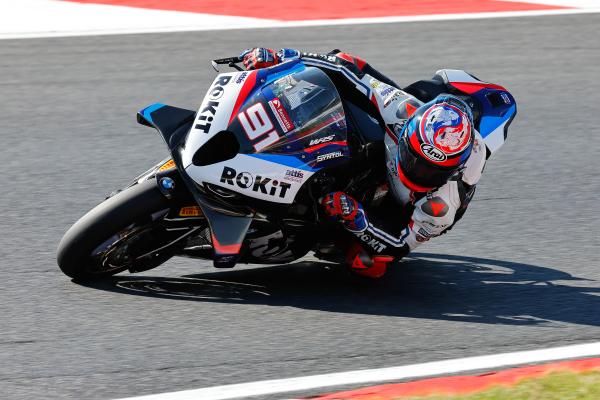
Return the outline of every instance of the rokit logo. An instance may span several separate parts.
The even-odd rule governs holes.
[[[441,151],[430,144],[424,143],[422,143],[420,147],[422,151],[425,155],[426,156],[433,161],[438,162],[442,162],[446,160],[447,158],[446,154]]]
[[[271,196],[277,196],[284,199],[286,194],[291,187],[289,183],[276,181],[269,178],[264,178],[259,175],[254,176],[248,172],[238,172],[234,169],[229,167],[224,167],[222,173],[220,180],[221,183],[225,183],[232,186],[236,186],[243,189],[248,189],[253,191]]]
[[[363,233],[356,233],[356,236],[364,243],[370,247],[378,253],[380,253],[387,248],[387,246],[371,236],[371,235]]]
[[[210,128],[218,107],[220,103],[218,101],[223,95],[225,89],[224,88],[231,80],[232,76],[222,76],[217,81],[209,90],[208,100],[209,100],[205,107],[199,112],[194,128],[200,130],[205,133],[209,132]]]
[[[319,144],[328,142],[332,141],[335,137],[335,135],[332,135],[323,137],[315,139],[314,139],[310,141],[308,146],[313,146]]]
[[[343,153],[341,151],[337,151],[335,152],[319,155],[316,159],[316,163],[321,162],[336,158],[343,157]]]

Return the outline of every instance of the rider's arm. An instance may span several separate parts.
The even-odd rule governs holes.
[[[335,50],[328,54],[302,53],[295,50],[284,49],[280,52],[282,60],[293,58],[301,58],[306,65],[318,67],[328,73],[332,79],[345,82],[347,87],[356,88],[350,93],[346,92],[345,98],[352,101],[372,116],[378,119],[383,127],[388,130],[398,122],[397,110],[400,104],[413,97],[399,88],[396,83],[372,67],[360,58]]]
[[[399,88],[399,85],[379,71],[375,69],[362,58],[343,52],[337,49],[325,54],[306,52],[301,52],[291,49],[283,49],[277,54],[281,54],[281,59],[284,60],[292,58],[302,58],[307,64],[311,65],[311,60],[313,65],[325,68],[336,69],[343,67],[353,74],[359,80],[363,79],[366,74],[373,78],[388,85]]]
[[[377,212],[369,213],[360,206],[362,213],[358,213],[364,220],[349,227],[345,225],[347,230],[354,234],[364,247],[373,253],[403,257],[418,246],[432,238],[440,235],[452,227],[464,214],[475,191],[475,187],[481,176],[485,163],[485,146],[480,135],[476,133],[476,140],[473,151],[460,176],[428,194],[414,204],[414,209],[409,221],[399,234],[392,231],[394,227],[390,225],[390,218]],[[396,210],[391,209],[386,211],[387,215]],[[361,229],[351,229],[359,226]],[[395,205],[399,209],[401,205]]]

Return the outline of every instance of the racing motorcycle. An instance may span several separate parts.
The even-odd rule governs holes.
[[[57,255],[58,265],[65,274],[75,279],[97,279],[127,270],[133,273],[155,268],[175,255],[212,260],[215,268],[232,268],[238,263],[275,264],[291,262],[313,251],[318,258],[337,261],[340,255],[336,241],[340,227],[326,218],[319,210],[318,200],[329,191],[342,190],[352,195],[368,207],[376,204],[387,191],[384,148],[384,136],[388,130],[377,113],[370,114],[352,100],[340,95],[341,91],[326,73],[299,60],[289,61],[266,69],[247,71],[238,66],[240,58],[212,60],[216,71],[222,63],[236,69],[232,72],[218,73],[197,112],[157,103],[143,109],[137,113],[137,123],[156,129],[167,145],[171,155],[133,180],[129,186],[114,193],[80,219],[66,232],[59,245]]]

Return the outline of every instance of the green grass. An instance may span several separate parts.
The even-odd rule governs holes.
[[[540,378],[526,379],[514,386],[495,386],[487,390],[473,394],[468,395],[446,396],[406,397],[397,398],[404,400],[600,400],[600,371],[593,371],[584,373],[559,372],[550,374]]]

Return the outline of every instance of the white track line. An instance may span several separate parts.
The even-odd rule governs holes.
[[[572,8],[598,8],[598,0],[500,0],[506,2],[515,2],[544,5],[565,7]]]
[[[150,33],[186,32],[243,29],[286,28],[324,26],[436,21],[524,17],[595,13],[600,13],[600,5],[594,8],[526,11],[475,13],[447,14],[412,16],[394,16],[390,17],[295,21],[283,21],[168,11],[134,9],[129,7],[122,7],[86,4],[87,9],[78,9],[77,12],[60,13],[61,17],[55,19],[56,13],[52,9],[42,13],[38,10],[32,9],[26,11],[28,17],[22,18],[22,9],[17,13],[4,12],[0,16],[0,39],[14,39],[89,36]],[[93,18],[89,19],[84,16],[93,11]],[[147,19],[144,14],[153,16]],[[117,9],[124,10],[122,14]]]
[[[416,378],[518,365],[522,364],[537,363],[575,358],[582,358],[600,355],[600,342],[567,346],[547,349],[517,352],[457,359],[386,368],[353,371],[284,379],[262,381],[213,387],[129,398],[125,400],[221,400],[302,391],[312,389],[350,385],[356,386],[367,384],[397,381],[412,378]]]

